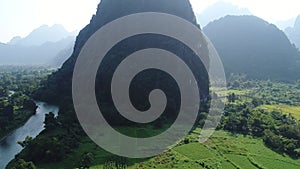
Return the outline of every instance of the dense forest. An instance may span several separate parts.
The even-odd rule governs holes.
[[[53,70],[49,70],[46,68],[41,67],[19,66],[0,66],[0,120],[0,138],[21,125],[26,122],[29,117],[35,112],[36,106],[31,96],[34,91],[39,87],[41,81],[45,79]]]
[[[296,109],[289,111],[285,109],[281,109],[278,107],[290,107],[299,108],[300,104],[299,89],[300,82],[291,83],[289,84],[267,81],[260,81],[248,80],[243,77],[233,77],[229,86],[228,103],[226,107],[222,121],[218,128],[233,132],[250,135],[263,138],[266,145],[276,151],[289,154],[291,156],[296,158],[300,157],[300,136],[299,113]]]

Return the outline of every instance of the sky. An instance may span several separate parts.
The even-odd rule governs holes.
[[[101,0],[0,0],[0,42],[6,43],[15,36],[19,36],[24,37],[30,33],[34,29],[44,24],[51,26],[55,24],[61,24],[69,31],[79,30],[89,23],[91,17],[96,11],[97,5]],[[300,15],[300,0],[222,0],[226,2],[229,2],[242,8],[248,8],[251,13],[271,23],[293,19],[298,15]],[[200,14],[204,9],[221,0],[190,0],[195,12]]]

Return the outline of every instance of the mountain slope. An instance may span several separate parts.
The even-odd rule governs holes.
[[[48,62],[51,67],[59,68],[62,67],[63,64],[72,54],[74,46],[74,41],[73,43],[69,43],[71,44],[69,45],[64,49],[60,51],[57,55]]]
[[[24,38],[18,37],[14,37],[9,43],[5,44],[0,44],[0,65],[40,65],[53,66],[55,67],[61,65],[70,55],[69,53],[65,53],[65,55],[60,51],[68,49],[74,46],[75,37],[75,33],[66,31],[62,25],[54,25],[51,27],[44,25],[32,31],[29,35]]]
[[[227,16],[207,25],[203,30],[204,32],[212,42],[217,50],[223,62],[227,74],[233,73],[240,74],[240,73],[245,74],[252,78],[276,79],[281,80],[294,79],[298,78],[299,67],[295,67],[295,65],[300,58],[299,53],[292,45],[284,33],[275,26],[255,16]]]
[[[40,90],[43,94],[37,94],[40,96],[47,96],[53,94],[46,94],[50,92],[62,94],[69,97],[71,96],[71,80],[74,66],[77,58],[81,49],[90,36],[96,31],[104,25],[109,22],[123,16],[136,13],[143,12],[161,12],[173,14],[183,18],[198,26],[196,22],[196,18],[193,12],[189,1],[183,0],[175,0],[171,3],[167,0],[153,0],[149,1],[143,0],[102,0],[98,7],[97,13],[92,18],[89,25],[82,29],[77,37],[73,53],[71,57],[66,61],[60,70],[52,75],[49,79],[44,91]],[[38,98],[40,99],[50,101],[54,100],[57,101],[57,99],[53,99],[52,97],[48,98]],[[144,44],[142,43],[135,43],[135,45]],[[141,41],[143,39],[138,38],[137,41]],[[140,48],[138,47],[134,46],[131,48]],[[61,82],[61,78],[66,79]]]
[[[300,50],[300,15],[299,15],[296,20],[294,26],[295,27],[290,27],[285,30],[285,31],[287,35],[291,41],[291,42],[295,44],[298,49]]]
[[[73,43],[75,38],[71,36],[72,37],[67,37],[56,42],[46,42],[41,45],[37,46],[27,46],[19,45],[1,44],[0,47],[0,65],[49,65],[49,61],[54,59],[58,54],[61,50],[63,50]]]

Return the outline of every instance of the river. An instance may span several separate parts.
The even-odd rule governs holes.
[[[3,139],[0,142],[0,169],[4,169],[7,164],[13,159],[14,159],[15,155],[19,153],[22,149],[22,147],[16,142],[25,140],[26,136],[29,136],[35,138],[44,128],[44,123],[45,115],[49,113],[50,112],[52,112],[57,116],[59,109],[57,106],[50,105],[46,103],[42,102],[35,102],[38,107],[35,115],[31,116],[29,120],[21,127],[12,132]]]

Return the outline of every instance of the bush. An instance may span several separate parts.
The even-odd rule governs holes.
[[[12,169],[36,169],[36,166],[32,163],[34,162],[26,162],[26,161],[22,159],[18,159],[12,167]]]

